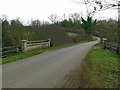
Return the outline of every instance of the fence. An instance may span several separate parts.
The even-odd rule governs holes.
[[[106,40],[103,41],[104,47],[104,49],[107,49],[111,51],[117,53],[115,54],[120,54],[120,48],[119,44],[115,43],[109,42]]]
[[[22,52],[21,47],[21,45],[17,45],[15,46],[5,47],[0,49],[0,54],[3,58],[6,57],[16,55],[18,53]]]
[[[52,40],[49,39],[47,40],[31,41],[23,40],[22,40],[20,45],[17,45],[8,47],[4,47],[0,49],[0,56],[3,58],[10,56],[12,56],[22,52],[25,52],[33,49],[40,48],[47,48],[51,47],[51,42],[50,41]]]

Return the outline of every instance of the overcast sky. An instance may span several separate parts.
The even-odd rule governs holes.
[[[23,20],[26,21],[32,19],[37,19],[42,20],[49,21],[48,16],[52,14],[57,14],[58,16],[62,16],[64,13],[68,15],[71,13],[81,13],[81,12],[85,13],[85,5],[75,3],[75,2],[72,1],[74,0],[0,0],[0,13],[2,17],[3,14],[8,16],[8,19],[16,19],[14,18],[19,17],[23,22]],[[95,18],[99,19],[116,18],[117,18],[118,12],[117,10],[113,9],[109,10],[102,11],[100,12],[95,15]],[[75,0],[78,1],[82,1],[80,0]]]

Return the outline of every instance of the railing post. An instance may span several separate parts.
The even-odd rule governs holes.
[[[110,51],[112,51],[112,46],[110,42],[109,45],[110,49],[109,47]]]
[[[106,48],[107,40],[103,40],[103,46],[105,50]]]
[[[118,45],[117,47],[116,54],[120,54],[120,51],[118,50],[120,50]]]
[[[22,40],[21,42],[22,48],[22,52],[26,52],[27,50],[27,40]]]
[[[51,47],[50,42],[51,44],[51,39],[47,39],[49,40],[48,43],[48,47]]]

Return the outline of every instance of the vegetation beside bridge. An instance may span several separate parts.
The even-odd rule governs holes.
[[[119,85],[118,73],[119,75],[118,61],[119,63],[118,59],[118,55],[107,50],[104,50],[100,45],[96,45],[96,46],[92,48],[92,49],[89,53],[85,60],[83,61],[82,70],[81,78],[80,83],[80,87],[85,88],[117,88],[119,87],[118,83]]]

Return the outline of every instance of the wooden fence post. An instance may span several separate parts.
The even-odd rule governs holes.
[[[21,43],[22,47],[22,52],[26,52],[27,50],[27,40],[23,40],[21,41],[22,45]]]
[[[109,47],[110,51],[112,51],[112,47],[111,43],[109,43]]]
[[[103,48],[106,49],[106,46],[107,40],[103,40]]]
[[[116,54],[120,54],[120,51],[118,50],[120,50],[118,45],[117,47]]]

